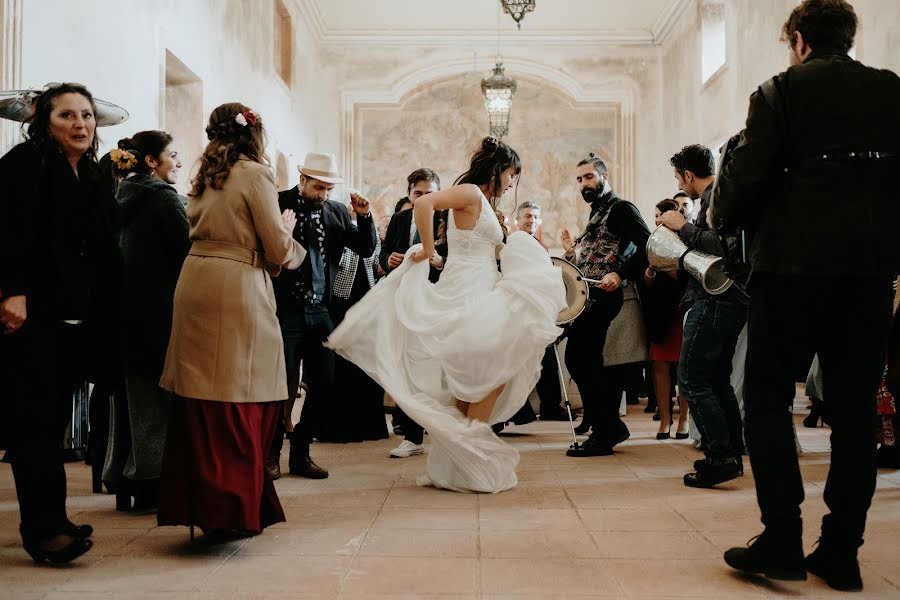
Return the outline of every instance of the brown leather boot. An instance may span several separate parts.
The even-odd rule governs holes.
[[[329,474],[327,470],[317,465],[308,454],[298,458],[298,460],[291,460],[289,464],[290,474],[304,477],[312,479],[323,479],[328,478]]]

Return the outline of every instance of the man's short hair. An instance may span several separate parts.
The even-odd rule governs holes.
[[[516,219],[520,218],[522,214],[525,209],[533,209],[539,211],[542,209],[536,202],[527,201],[522,203],[517,207],[516,214]]]
[[[835,50],[846,54],[853,46],[858,22],[853,8],[846,0],[806,0],[794,9],[783,26],[781,39],[794,46],[794,32],[800,32],[805,42],[816,51]]]
[[[440,191],[441,186],[439,177],[435,171],[427,168],[421,168],[414,171],[407,177],[408,187],[408,194],[416,184],[421,181],[427,181],[435,183]]]
[[[593,166],[599,175],[603,175],[603,174],[608,172],[607,166],[605,162],[599,158],[594,155],[594,153],[590,153],[589,156],[581,160],[577,165],[578,167],[589,164]]]
[[[715,170],[715,161],[712,153],[710,149],[704,146],[695,144],[683,147],[681,150],[670,158],[670,163],[682,176],[686,171],[690,171],[696,176],[702,178],[712,176]]]
[[[678,203],[674,199],[670,199],[666,198],[656,204],[656,209],[662,214],[668,211],[678,211],[679,207]]]

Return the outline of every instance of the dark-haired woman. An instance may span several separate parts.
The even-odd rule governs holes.
[[[291,210],[280,214],[273,176],[264,153],[265,133],[260,115],[241,103],[227,103],[212,110],[206,131],[209,141],[192,185],[187,208],[192,244],[175,289],[173,322],[160,385],[174,395],[162,467],[158,519],[160,525],[197,525],[207,532],[256,533],[285,518],[271,479],[265,474],[264,463],[287,393],[285,363],[270,274],[275,275],[283,268],[299,268],[306,251],[290,236],[297,219]]]
[[[113,450],[107,457],[105,480],[115,482],[118,510],[130,510],[133,495],[135,509],[153,509],[157,505],[162,456],[170,409],[170,394],[158,386],[172,323],[173,297],[181,268],[190,247],[187,218],[182,199],[174,188],[182,166],[169,134],[163,131],[143,131],[120,141],[110,155],[115,173],[123,179],[117,190],[121,219],[120,245],[124,264],[120,316],[122,357],[127,402],[114,404],[112,424]]]
[[[683,334],[683,315],[679,306],[685,285],[683,273],[659,273],[649,266],[645,271],[641,293],[645,314],[645,321],[650,342],[650,357],[652,373],[652,379],[661,417],[659,430],[656,435],[658,440],[670,439],[670,431],[673,421],[671,410],[672,367],[677,364],[680,358]],[[675,437],[679,439],[686,439],[688,435],[688,407],[686,397],[679,391],[678,395],[679,409],[679,419]],[[664,199],[657,204],[655,210],[655,222],[658,227],[661,223],[661,216],[668,211],[679,211],[679,204],[674,199]]]
[[[555,319],[565,303],[562,279],[539,242],[525,232],[512,233],[500,253],[502,275],[497,271],[496,250],[506,235],[498,217],[497,202],[514,183],[522,167],[516,151],[493,138],[486,138],[472,156],[470,167],[450,189],[420,196],[412,210],[423,244],[411,247],[404,262],[348,312],[344,321],[329,338],[329,345],[375,378],[413,420],[429,431],[431,444],[425,473],[418,483],[458,491],[499,492],[517,485],[518,452],[494,434],[489,425],[508,421],[521,406],[538,380],[545,348],[560,335]],[[430,284],[428,259],[434,254],[433,211],[447,210],[446,235],[449,246],[446,266],[437,284]],[[385,348],[391,348],[390,361],[384,361]]]
[[[2,336],[2,394],[6,401],[6,417],[13,423],[10,453],[21,517],[20,531],[26,551],[38,562],[65,563],[90,550],[92,527],[72,525],[66,515],[66,477],[61,446],[72,410],[72,392],[86,376],[97,348],[107,344],[97,336],[109,330],[118,255],[115,232],[116,206],[109,183],[97,167],[96,107],[89,90],[78,84],[61,84],[45,89],[36,101],[34,112],[24,127],[27,139],[0,159],[0,178],[6,187],[0,202],[0,322],[6,335]]]

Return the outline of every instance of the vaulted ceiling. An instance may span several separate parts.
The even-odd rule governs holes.
[[[501,13],[499,0],[295,0],[321,43],[328,45],[363,45],[367,44],[428,45],[489,43],[497,39],[499,23],[504,45],[539,43],[582,45],[612,44],[621,45],[660,45],[685,9],[693,4],[692,0],[536,0],[536,10],[525,17],[521,31],[517,31],[511,16]]]

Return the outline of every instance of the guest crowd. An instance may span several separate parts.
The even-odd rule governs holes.
[[[264,116],[238,102],[214,108],[206,128],[208,141],[186,199],[175,191],[182,170],[177,141],[164,131],[140,131],[98,157],[97,104],[84,85],[67,83],[47,87],[37,98],[22,141],[0,160],[0,176],[6,184],[0,242],[0,310],[5,428],[3,435],[17,486],[23,547],[37,561],[65,563],[91,550],[92,527],[70,523],[66,511],[66,478],[61,450],[77,385],[93,382],[91,453],[97,492],[104,483],[116,496],[116,510],[158,510],[159,524],[197,526],[210,538],[253,535],[286,518],[275,490],[284,438],[289,439],[289,474],[320,480],[330,475],[309,453],[313,441],[342,443],[388,438],[383,390],[367,374],[322,345],[354,304],[402,263],[420,238],[411,209],[419,198],[442,188],[438,172],[416,168],[382,238],[363,194],[349,189],[347,205],[329,198],[343,181],[333,154],[308,153],[299,170],[297,186],[278,192],[265,153]],[[616,195],[606,163],[592,154],[574,166],[573,179],[590,210],[584,233],[559,232],[565,257],[593,282],[584,310],[565,330],[565,365],[581,395],[583,415],[576,432],[590,436],[566,452],[574,458],[609,455],[631,435],[619,409],[645,394],[659,424],[657,440],[688,439],[691,421],[704,458],[685,468],[684,485],[708,489],[743,475],[745,454],[753,467],[765,533],[747,548],[731,549],[724,558],[732,567],[781,579],[804,579],[808,569],[839,589],[861,589],[857,558],[878,467],[898,468],[896,396],[900,377],[896,282],[900,261],[894,229],[900,215],[890,175],[898,173],[900,78],[849,59],[857,22],[851,6],[839,0],[805,0],[783,26],[794,65],[752,94],[746,128],[725,148],[718,170],[710,148],[688,144],[669,159],[679,192],[655,203],[655,226],[673,231],[687,250],[724,258],[735,284],[720,294],[683,270],[658,270],[647,252],[651,231],[634,204]],[[809,558],[802,553],[800,507],[803,497],[791,413],[795,382],[805,377],[815,354],[816,410],[834,430],[821,545]],[[554,346],[548,347],[537,387],[538,417],[527,402],[512,422],[568,420],[562,401],[564,382]],[[392,430],[404,438],[389,456],[403,458],[425,453],[424,429],[396,408]],[[541,205],[531,200],[518,204],[513,225],[543,242]],[[440,242],[430,263],[430,281],[437,282],[450,255]],[[841,218],[848,186],[853,187],[855,219]],[[435,214],[433,236],[442,241],[446,215]],[[298,422],[290,419],[299,390],[305,391]]]

